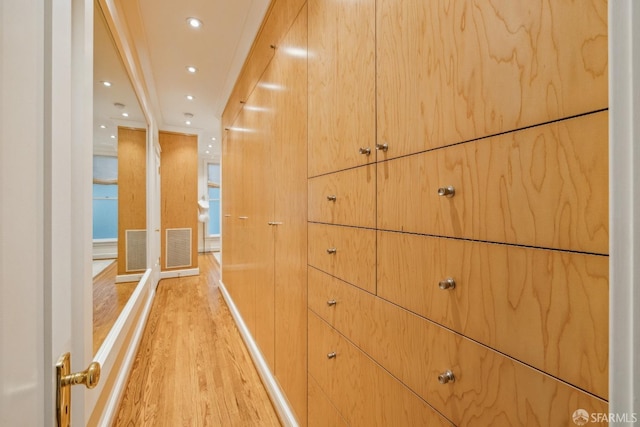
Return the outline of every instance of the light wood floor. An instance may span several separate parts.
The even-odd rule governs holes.
[[[115,423],[116,426],[280,426],[278,419],[218,287],[220,273],[219,266],[211,254],[199,255],[200,276],[166,279],[159,283],[153,305]]]
[[[99,348],[101,346],[110,330],[135,289],[137,282],[123,283],[116,284],[117,267],[117,263],[113,262],[93,279],[93,354],[95,355]]]

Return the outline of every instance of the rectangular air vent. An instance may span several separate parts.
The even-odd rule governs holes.
[[[166,229],[166,268],[189,267],[192,265],[191,259],[192,255],[191,251],[192,247],[192,232],[191,228]]]
[[[125,241],[126,253],[126,272],[131,272],[145,270],[146,268],[146,230],[125,230],[125,235],[126,243]]]

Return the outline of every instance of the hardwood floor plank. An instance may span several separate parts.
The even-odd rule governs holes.
[[[151,312],[114,425],[119,426],[219,426],[280,426],[279,421],[227,307],[218,288],[220,269],[212,254],[199,255],[200,276],[195,276],[162,280],[159,284]]]

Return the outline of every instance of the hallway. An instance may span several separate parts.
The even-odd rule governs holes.
[[[244,345],[218,287],[221,269],[211,253],[199,256],[200,276],[160,280],[150,315],[114,425],[119,426],[255,426],[275,426],[280,425],[274,410]]]

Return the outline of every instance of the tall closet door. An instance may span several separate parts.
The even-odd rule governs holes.
[[[267,74],[282,90],[274,91],[274,110],[275,148],[272,152],[275,196],[275,283],[275,374],[289,401],[301,425],[306,425],[307,409],[307,302],[306,261],[307,245],[306,231],[307,219],[307,113],[307,82],[306,33],[307,15],[305,6],[281,43]]]
[[[310,177],[371,163],[376,160],[375,136],[375,1],[340,1],[308,0],[308,61],[309,119],[309,148],[308,153]]]

